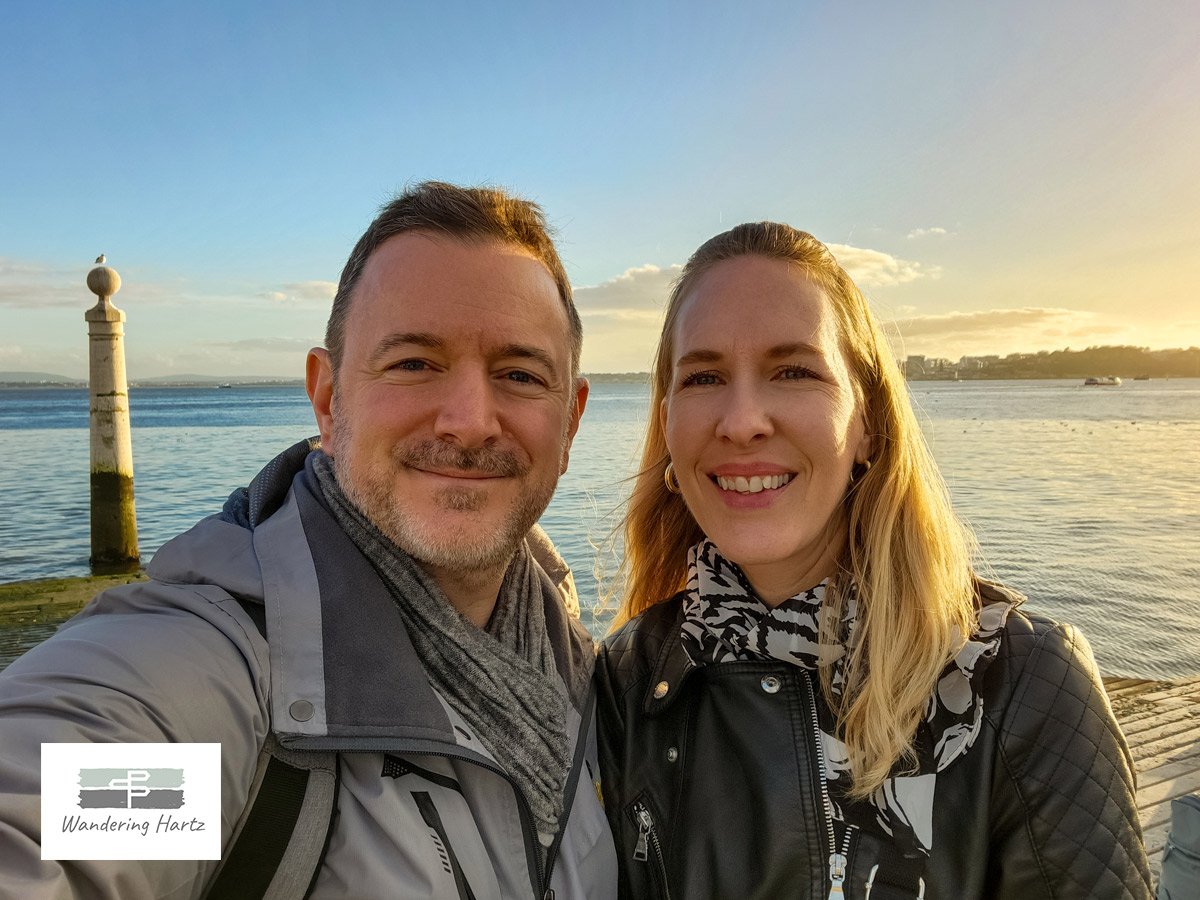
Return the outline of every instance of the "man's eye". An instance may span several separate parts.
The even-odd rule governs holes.
[[[509,381],[524,385],[535,385],[541,383],[541,379],[529,372],[521,370],[514,370],[506,373],[504,377]]]
[[[418,359],[405,359],[392,364],[389,368],[396,370],[415,372],[424,370],[429,367],[424,360]]]

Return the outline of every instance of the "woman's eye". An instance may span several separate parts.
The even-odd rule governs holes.
[[[786,366],[780,372],[778,377],[782,380],[793,380],[811,378],[817,377],[817,373],[812,369],[802,366]]]
[[[715,372],[703,371],[690,374],[683,378],[680,383],[681,387],[714,385],[718,383],[718,377]]]

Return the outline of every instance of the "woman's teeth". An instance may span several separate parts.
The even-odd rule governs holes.
[[[743,477],[742,476],[734,477],[716,476],[717,485],[723,490],[744,493],[757,493],[763,490],[774,490],[786,485],[792,478],[791,474]]]

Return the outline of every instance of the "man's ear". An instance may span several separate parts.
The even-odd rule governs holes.
[[[569,416],[566,440],[560,465],[560,475],[566,472],[568,467],[570,446],[578,430],[581,418],[585,410],[590,388],[589,383],[585,377],[581,376],[575,380],[575,391]]]
[[[334,413],[332,409],[334,376],[331,359],[327,350],[323,348],[314,348],[309,351],[306,361],[306,389],[313,409],[321,440],[322,449],[331,457],[337,452],[334,443]]]

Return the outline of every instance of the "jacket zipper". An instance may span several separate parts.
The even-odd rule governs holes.
[[[828,873],[831,887],[827,900],[834,900],[844,897],[843,885],[845,880],[849,852],[854,826],[848,825],[840,851],[837,846],[833,820],[833,808],[828,790],[823,746],[814,691],[810,678],[806,675],[802,675],[809,699],[814,746],[818,770],[818,779],[822,803],[823,819],[828,840],[829,855],[828,860]]]
[[[502,769],[484,757],[471,751],[430,750],[425,748],[409,749],[391,749],[383,751],[376,747],[355,747],[350,745],[331,750],[322,747],[320,752],[349,753],[371,753],[386,752],[394,754],[409,752],[430,756],[439,756],[471,763],[498,775],[510,784],[514,794],[527,848],[534,848],[535,861],[541,846],[528,802],[514,780]],[[529,866],[535,891],[534,900],[553,900],[555,894],[549,887],[549,864],[545,871],[531,861]],[[296,749],[310,749],[303,746],[307,741],[292,742]],[[581,725],[581,737],[586,740],[587,722]],[[551,865],[553,861],[548,857],[546,862]]]
[[[639,831],[633,855],[634,862],[648,862],[651,849],[654,856],[654,866],[652,870],[659,886],[664,900],[669,900],[670,895],[660,841],[657,834],[653,818],[647,806],[640,801],[636,801],[632,809]]]

